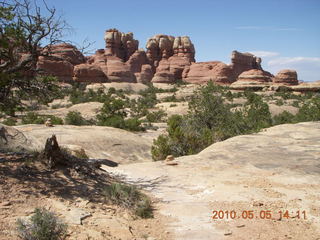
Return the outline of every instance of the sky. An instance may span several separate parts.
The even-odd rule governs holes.
[[[148,38],[156,34],[166,34],[176,36],[189,36],[195,45],[197,62],[217,60],[230,64],[231,51],[250,52],[262,58],[262,65],[265,70],[275,74],[282,69],[297,69],[299,80],[308,81],[320,80],[320,0],[175,0],[163,0],[159,1],[145,0],[92,0],[88,1],[78,0],[47,0],[48,5],[56,7],[58,12],[62,13],[67,22],[73,27],[73,31],[65,38],[80,44],[86,39],[93,43],[92,49],[105,48],[103,37],[106,29],[116,28],[122,32],[133,32],[135,39],[139,40],[139,47],[144,48]]]

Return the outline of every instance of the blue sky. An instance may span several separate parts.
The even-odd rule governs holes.
[[[274,74],[281,69],[290,68],[296,69],[300,80],[309,81],[320,80],[320,0],[203,0],[163,0],[159,1],[145,0],[93,0],[89,1],[61,0],[54,1],[47,1],[49,5],[56,7],[58,11],[63,13],[64,17],[75,30],[67,38],[78,43],[87,38],[90,42],[95,42],[92,49],[104,48],[104,30],[111,28],[116,28],[123,32],[133,32],[135,38],[139,40],[141,48],[145,48],[145,44],[148,38],[156,34],[167,34],[177,36],[189,35],[195,46],[197,61],[219,60],[230,64],[230,55],[233,50],[252,52],[262,57],[264,69]]]

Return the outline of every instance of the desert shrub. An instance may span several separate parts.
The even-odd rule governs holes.
[[[162,122],[163,120],[167,115],[164,110],[160,110],[152,112],[151,112],[146,115],[146,117],[147,121],[152,122]]]
[[[138,104],[143,106],[146,108],[151,108],[155,106],[158,102],[156,97],[156,93],[160,90],[152,86],[154,85],[150,85],[149,88],[146,89],[139,92],[139,93],[142,97],[141,96],[138,100]]]
[[[63,120],[59,117],[52,115],[40,115],[34,112],[29,112],[24,116],[22,118],[22,124],[44,124],[47,119],[50,118],[52,123],[52,124],[57,125],[61,125],[63,124]]]
[[[133,118],[129,118],[124,120],[124,127],[125,125],[124,129],[131,131],[144,131],[145,129],[141,126],[141,122],[138,118],[134,117]]]
[[[262,128],[266,128],[271,126],[272,124],[272,119],[268,104],[263,101],[262,97],[258,95],[253,93],[249,93],[248,95],[247,93],[247,103],[246,103],[242,112],[243,117],[243,121],[242,121],[245,125],[246,130],[242,130],[241,132],[246,133],[256,132],[261,130]],[[236,118],[239,120],[240,117]]]
[[[151,149],[152,159],[156,161],[165,159],[168,155],[172,155],[173,153],[172,149],[171,140],[170,136],[164,135],[163,134],[158,137],[158,138],[153,140],[153,144]],[[176,156],[178,156],[177,154]]]
[[[233,95],[231,91],[227,91],[224,95],[225,98],[230,101],[233,101],[234,96]]]
[[[172,96],[168,96],[163,99],[162,102],[178,102],[179,101],[176,97],[176,95],[170,95]]]
[[[24,116],[22,118],[22,124],[44,124],[45,120],[45,118],[40,116],[39,114],[33,112],[29,112]]]
[[[320,119],[320,98],[318,97],[314,97],[310,100],[305,102],[301,107],[295,118],[297,122],[312,121],[319,121]]]
[[[53,109],[58,109],[63,107],[65,107],[60,104],[54,104],[50,107]]]
[[[65,124],[72,125],[80,126],[83,125],[87,125],[88,123],[82,116],[80,112],[74,111],[69,111],[65,118]]]
[[[295,100],[297,101],[293,101],[291,105],[292,106],[298,108],[300,107],[299,102],[300,101]]]
[[[29,221],[24,221],[20,219],[17,220],[17,228],[18,234],[21,239],[28,240],[58,240],[65,239],[67,231],[67,225],[63,223],[57,218],[55,214],[43,208],[36,208],[34,214]]]
[[[287,111],[285,111],[273,117],[273,125],[276,125],[290,123],[294,123],[296,120],[295,115],[292,114]]]
[[[206,86],[199,89],[190,100],[189,105],[189,114],[185,116],[174,115],[168,119],[167,135],[160,135],[153,143],[151,151],[154,160],[162,160],[168,155],[180,156],[185,155],[196,154],[208,146],[215,142],[224,140],[233,136],[259,131],[262,128],[271,126],[272,120],[268,105],[264,103],[261,97],[251,92],[247,92],[244,94],[247,98],[247,102],[241,111],[231,111],[231,105],[223,103],[223,99],[226,89],[209,82]]]
[[[9,126],[15,126],[17,122],[18,121],[13,118],[8,118],[6,119],[3,121],[2,120],[2,124]]]
[[[150,199],[146,195],[142,193],[134,186],[124,184],[120,183],[112,183],[112,184],[104,188],[102,192],[106,200],[110,202],[121,206],[131,210],[138,216],[142,218],[149,218],[153,217],[153,210]]]
[[[275,104],[278,106],[280,106],[284,105],[284,101],[281,99],[277,99]]]
[[[126,119],[127,114],[125,110],[126,102],[121,99],[113,98],[115,97],[110,97],[104,104],[100,112],[97,116],[97,124],[101,126],[107,126],[124,129],[132,131],[139,131],[144,129],[141,126],[141,121],[140,121],[135,117]]]
[[[50,118],[53,125],[63,125],[63,119],[59,117],[52,115],[44,115],[43,117],[46,119]]]
[[[176,104],[170,104],[169,108],[170,107],[176,107],[178,105]]]

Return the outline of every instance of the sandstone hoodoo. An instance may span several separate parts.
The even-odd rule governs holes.
[[[105,55],[108,56],[115,56],[123,60],[123,61],[127,61],[132,54],[138,49],[139,42],[133,38],[133,34],[132,32],[126,33],[122,33],[120,32],[116,29],[110,29],[108,30],[107,30],[104,37],[106,44],[106,50]]]
[[[37,66],[39,70],[43,70],[44,73],[55,76],[61,81],[70,82],[74,81],[79,82],[96,83],[100,82],[159,83],[175,83],[181,79],[187,83],[202,84],[212,81],[220,85],[232,85],[234,89],[259,88],[272,84],[277,85],[285,85],[290,86],[299,84],[296,71],[287,69],[279,72],[275,77],[271,74],[263,70],[261,66],[261,58],[257,57],[250,53],[241,53],[237,51],[233,51],[231,55],[231,64],[226,64],[220,61],[198,62],[195,61],[195,48],[191,40],[188,36],[177,37],[161,34],[149,38],[146,44],[146,50],[139,48],[139,42],[135,39],[132,32],[127,33],[123,33],[115,29],[110,29],[105,32],[105,49],[99,49],[93,55],[85,57],[76,47],[70,44],[58,44],[42,50],[52,54],[40,57]]]
[[[152,82],[159,83],[173,83],[177,81],[182,79],[183,70],[193,62],[195,62],[195,51],[194,46],[189,37],[185,36],[181,37],[176,37],[165,35],[156,35],[148,40],[146,47],[147,49],[147,57],[149,62],[153,68],[155,72]]]
[[[276,84],[287,85],[297,85],[299,84],[297,76],[297,72],[294,70],[286,69],[278,72],[276,76],[273,78],[273,82]]]
[[[237,51],[233,51],[231,57],[231,67],[235,75],[235,77],[239,76],[242,72],[254,69],[262,70],[261,63],[262,62],[261,58],[257,57],[252,54],[248,53],[241,53]]]
[[[256,90],[260,90],[264,88],[264,87],[268,87],[272,81],[272,77],[274,77],[270,73],[265,71],[256,69],[251,69],[253,70],[246,71],[242,73],[238,76],[237,81],[231,84],[231,88],[239,90],[251,89]]]

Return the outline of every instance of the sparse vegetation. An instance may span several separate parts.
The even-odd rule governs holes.
[[[159,110],[157,111],[151,112],[146,115],[146,117],[147,121],[152,122],[162,122],[167,115],[164,110]]]
[[[284,103],[283,99],[277,99],[275,104],[278,106],[280,106],[284,105]]]
[[[13,118],[8,118],[6,119],[3,121],[2,120],[2,124],[9,126],[15,126],[17,122],[18,121]]]
[[[55,214],[43,208],[36,208],[34,214],[29,221],[25,221],[20,219],[17,220],[17,229],[19,237],[24,240],[60,240],[65,239],[67,231],[67,225],[63,223],[59,220]]]
[[[88,125],[88,121],[82,117],[81,113],[76,111],[70,111],[66,116],[64,122],[66,123],[64,124],[73,125],[79,126],[84,125]]]
[[[126,102],[121,99],[116,98],[114,97],[110,97],[104,104],[100,112],[101,113],[97,115],[97,124],[101,126],[107,126],[119,128],[128,130],[133,131],[140,131],[145,130],[141,126],[141,121],[137,120],[139,119],[135,117],[129,118],[125,118],[127,117],[127,113],[125,110]]]
[[[112,184],[104,188],[102,193],[105,197],[106,201],[119,205],[131,210],[136,215],[142,218],[153,218],[153,209],[151,205],[151,201],[146,195],[142,193],[134,186],[124,184],[120,183],[112,183]]]
[[[22,118],[22,124],[44,124],[45,122],[48,118],[51,119],[52,124],[55,125],[61,125],[63,124],[63,120],[60,118],[53,115],[40,115],[34,112],[29,112],[24,116]]]
[[[194,154],[199,152],[212,143],[226,139],[233,136],[259,131],[261,129],[270,126],[272,122],[271,115],[267,104],[263,102],[261,97],[251,92],[246,92],[243,94],[247,97],[247,102],[242,110],[233,112],[231,109],[231,105],[223,103],[223,97],[226,93],[226,89],[222,87],[214,85],[213,83],[208,83],[207,86],[201,88],[196,92],[189,103],[189,114],[185,116],[181,116],[175,115],[168,119],[168,127],[167,129],[168,135],[160,135],[154,142],[152,149],[152,155],[154,160],[162,160],[168,155],[180,156]]]

